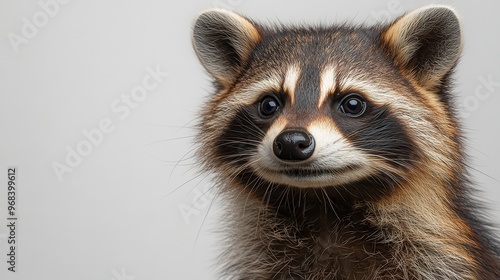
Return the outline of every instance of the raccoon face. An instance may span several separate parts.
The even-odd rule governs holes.
[[[263,182],[301,188],[348,186],[369,180],[384,185],[396,184],[402,179],[411,180],[412,174],[421,170],[436,170],[430,176],[444,176],[450,174],[457,148],[457,134],[446,88],[449,76],[458,59],[461,48],[460,26],[455,12],[447,7],[433,6],[414,11],[386,26],[362,27],[335,26],[331,27],[263,27],[235,13],[223,10],[209,10],[199,16],[194,24],[193,44],[200,61],[214,79],[216,91],[203,110],[199,139],[201,143],[200,155],[208,168],[215,168],[224,179],[250,187]]]

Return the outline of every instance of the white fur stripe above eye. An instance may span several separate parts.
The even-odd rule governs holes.
[[[320,93],[318,103],[318,108],[321,108],[322,105],[328,96],[335,91],[336,85],[336,72],[333,66],[326,66],[322,71],[320,75]]]
[[[416,127],[423,126],[431,129],[432,124],[429,123],[420,117],[425,113],[420,106],[415,106],[415,100],[408,95],[404,95],[390,89],[381,87],[372,82],[350,77],[350,78],[341,79],[339,87],[343,90],[349,89],[351,91],[357,91],[371,101],[371,102],[380,106],[388,106],[399,120],[403,121],[406,126],[411,127]],[[419,125],[415,125],[416,121]]]
[[[430,158],[435,161],[447,166],[446,159],[440,147],[449,147],[446,138],[441,137],[440,133],[444,131],[451,133],[452,126],[446,118],[438,118],[442,128],[441,132],[436,130],[436,126],[434,122],[438,116],[445,116],[445,109],[434,100],[428,99],[433,104],[432,111],[423,106],[417,105],[418,99],[409,95],[402,94],[388,88],[384,88],[368,81],[364,81],[354,78],[349,78],[339,81],[339,87],[356,91],[357,90],[367,98],[369,98],[371,102],[380,106],[387,106],[390,110],[392,115],[396,117],[407,129],[408,134],[423,151],[425,149]]]
[[[293,106],[295,102],[295,91],[296,85],[301,73],[299,66],[295,64],[294,64],[287,68],[284,80],[283,87],[285,94],[289,94],[291,102],[292,107]]]
[[[262,94],[268,92],[278,92],[281,87],[282,79],[277,73],[264,79],[258,81],[242,89],[237,89],[230,95],[232,96],[228,98],[228,102],[235,105],[249,105],[254,103],[258,101]]]

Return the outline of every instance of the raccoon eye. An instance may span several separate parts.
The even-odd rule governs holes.
[[[341,112],[350,117],[358,117],[364,114],[364,113],[366,109],[366,103],[361,97],[356,94],[351,94],[347,96],[340,102],[340,106],[339,108]]]
[[[262,117],[266,118],[270,117],[279,109],[280,105],[280,104],[276,98],[272,96],[265,96],[267,97],[263,98],[259,105],[259,113]]]

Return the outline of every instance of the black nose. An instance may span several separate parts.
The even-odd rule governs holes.
[[[273,145],[273,150],[275,155],[279,158],[286,161],[302,161],[310,158],[314,151],[315,147],[315,142],[313,136],[301,129],[286,129],[279,134],[275,139]]]

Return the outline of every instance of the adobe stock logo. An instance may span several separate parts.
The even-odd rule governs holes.
[[[40,10],[34,12],[30,20],[26,17],[22,17],[23,26],[22,24],[20,35],[14,32],[10,32],[6,35],[15,53],[19,53],[19,48],[22,44],[26,44],[38,34],[40,28],[42,28],[47,25],[50,19],[55,17],[59,14],[61,5],[65,5],[71,1],[68,0],[49,0],[45,2],[40,0],[38,3]]]
[[[381,10],[377,11],[371,11],[371,14],[374,19],[378,22],[382,22],[387,21],[392,19],[396,16],[401,14],[404,10],[399,0],[389,0],[391,1],[387,2],[386,9]]]
[[[500,80],[498,80],[499,75],[490,74],[486,76],[478,76],[477,78],[478,82],[474,90],[474,93],[465,97],[460,104],[460,113],[466,118],[470,117],[475,111],[479,110],[482,102],[486,102],[500,87]]]
[[[85,157],[89,156],[93,152],[94,148],[102,144],[106,134],[112,133],[116,128],[115,122],[112,117],[105,117],[99,121],[97,127],[89,130],[83,128],[82,133],[84,138],[73,146],[68,145],[65,147],[66,153],[65,159],[62,163],[58,161],[53,161],[51,165],[54,172],[60,182],[62,183],[64,174],[73,172],[83,161]],[[159,64],[154,67],[148,66],[144,69],[147,73],[142,79],[142,83],[133,87],[129,94],[122,94],[111,102],[110,107],[111,112],[121,121],[125,120],[130,114],[135,109],[149,96],[149,93],[158,88],[160,84],[164,81],[164,78],[168,77],[168,73],[161,70]]]
[[[208,211],[213,200],[215,199],[216,195],[213,188],[210,187],[210,185],[206,185],[202,190],[197,187],[192,190],[192,194],[193,194],[191,203],[188,204],[184,203],[179,204],[178,207],[183,219],[186,224],[191,224],[193,218],[202,214],[205,210]]]

